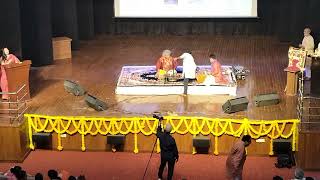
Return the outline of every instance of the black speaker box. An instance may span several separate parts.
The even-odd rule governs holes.
[[[64,83],[64,87],[67,92],[71,93],[76,96],[81,96],[85,94],[86,92],[83,87],[82,87],[77,83],[73,81],[69,80],[65,80]]]
[[[107,135],[107,144],[116,145],[123,145],[125,140],[125,135]]]
[[[102,111],[107,110],[107,104],[104,102],[89,94],[87,94],[85,98],[85,100],[89,107],[90,107],[96,110],[97,111]]]
[[[204,136],[196,136],[198,137],[194,137],[193,140],[193,145],[194,147],[205,148],[209,148],[210,146],[210,139],[208,137]]]
[[[193,145],[195,148],[197,152],[197,153],[202,154],[207,154],[209,150],[210,146],[210,138],[206,136],[198,136],[193,138]]]
[[[240,112],[238,111],[243,111],[247,110],[247,107],[249,102],[247,98],[245,97],[239,97],[241,98],[231,99],[227,101],[227,102],[222,105],[222,108],[224,112],[229,114],[231,113]]]
[[[280,96],[278,94],[274,93],[269,93],[271,94],[261,94],[254,97],[254,100],[255,106],[259,107],[263,106],[267,106],[279,104],[280,100]]]
[[[275,155],[282,154],[287,154],[292,151],[292,149],[291,140],[287,139],[277,139],[273,140],[273,150]]]
[[[52,137],[51,133],[36,133],[32,135],[33,139],[33,141],[35,144],[35,148],[38,149],[52,149]]]

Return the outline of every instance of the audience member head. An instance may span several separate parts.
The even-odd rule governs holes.
[[[35,180],[43,180],[43,175],[41,173],[37,173],[35,176]]]
[[[17,178],[18,178],[22,170],[23,169],[19,166],[14,166],[14,167],[10,169],[10,172]]]
[[[169,123],[168,122],[165,126],[164,132],[165,131],[166,133],[170,133],[172,130],[172,125]]]
[[[77,178],[73,176],[69,176],[68,180],[77,180]]]
[[[18,180],[26,180],[27,179],[27,175],[26,171],[22,170],[21,170],[16,177]]]
[[[169,50],[165,50],[162,52],[162,56],[165,57],[170,57],[172,52]]]
[[[80,175],[77,179],[78,180],[86,180],[85,176],[84,175]]]
[[[314,180],[314,178],[312,177],[306,177],[305,180]]]
[[[249,135],[245,135],[242,137],[242,141],[245,143],[245,147],[249,146],[251,143],[251,136]]]
[[[275,176],[274,175],[273,180],[282,180],[284,179],[280,176]]]
[[[304,30],[304,36],[306,36],[310,35],[311,31],[312,30],[308,27],[307,26]]]
[[[56,170],[52,170],[52,169],[48,171],[48,176],[51,180],[54,179],[58,179],[58,172]]]
[[[294,178],[297,179],[303,179],[304,177],[304,171],[300,168],[296,168],[295,171]]]

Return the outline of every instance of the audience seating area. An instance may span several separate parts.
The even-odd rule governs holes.
[[[0,180],[42,180],[46,179],[55,180],[86,180],[85,175],[75,176],[70,175],[67,171],[63,170],[59,172],[55,170],[52,169],[48,171],[47,176],[46,178],[44,174],[38,173],[34,175],[29,174],[19,166],[15,166],[11,168],[6,172],[2,173],[0,173]]]

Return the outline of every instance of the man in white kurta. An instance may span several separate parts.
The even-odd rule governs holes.
[[[304,31],[304,37],[302,42],[303,43],[298,46],[302,48],[303,48],[307,51],[307,55],[312,55],[314,52],[314,40],[312,36],[310,35],[311,31],[311,29],[309,28],[305,28]],[[305,68],[305,75],[307,79],[310,79],[311,77],[311,69],[310,71],[311,65],[311,58],[307,57],[306,59]]]
[[[180,57],[177,58],[183,60],[183,67],[184,85],[184,95],[187,95],[188,85],[190,79],[195,79],[196,77],[196,70],[197,66],[196,65],[193,57],[191,53],[192,52],[185,52],[187,53],[183,53]]]

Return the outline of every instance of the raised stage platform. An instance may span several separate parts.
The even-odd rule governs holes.
[[[180,77],[176,82],[162,81],[156,79],[155,76],[156,73],[155,66],[124,66],[119,77],[116,89],[116,94],[123,95],[166,95],[183,94],[184,86],[183,88],[182,67],[178,66],[177,70],[178,72],[177,76]],[[217,83],[213,81],[207,80],[204,82],[200,83],[196,81],[190,82],[188,88],[188,94],[193,95],[225,95],[236,96],[237,88],[237,84],[235,76],[232,70],[232,66],[222,66],[222,70],[225,78],[228,82],[224,84]],[[211,66],[196,66],[199,68],[199,72],[210,72]]]

